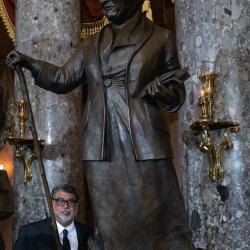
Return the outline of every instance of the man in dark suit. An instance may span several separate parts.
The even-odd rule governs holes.
[[[78,210],[78,195],[74,187],[66,184],[55,187],[52,191],[52,198],[53,208],[55,215],[59,237],[62,244],[62,250],[88,250],[87,243],[89,238],[92,234],[91,228],[85,225],[74,220]],[[18,233],[18,238],[14,246],[14,250],[56,250],[56,245],[53,233],[53,231],[50,219],[45,219],[40,221],[21,226]]]
[[[185,98],[185,90],[183,82],[185,74],[180,68],[172,35],[169,31],[157,26],[146,18],[140,11],[144,0],[100,0],[105,15],[112,22],[103,28],[100,32],[83,40],[74,56],[61,67],[33,59],[15,51],[9,54],[6,62],[10,65],[20,64],[31,71],[37,85],[45,89],[61,94],[68,93],[82,83],[87,95],[83,117],[82,132],[82,139],[83,149],[82,158],[85,163],[86,175],[99,236],[103,239],[103,248],[110,250],[184,250],[193,249],[185,216],[184,206],[173,166],[169,132],[165,127],[160,110],[160,105],[168,112],[175,112],[181,107]]]

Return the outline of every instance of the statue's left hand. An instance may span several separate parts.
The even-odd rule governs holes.
[[[171,85],[165,86],[160,82],[158,78],[157,78],[149,83],[148,84],[143,92],[144,93],[141,93],[140,97],[143,98],[151,97],[156,99],[164,104],[167,103],[171,103],[172,101],[170,100],[175,100],[176,98],[176,93],[174,89]]]

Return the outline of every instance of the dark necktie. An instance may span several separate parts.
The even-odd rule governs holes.
[[[65,229],[63,231],[63,245],[62,250],[70,250],[71,248],[70,249],[70,244],[67,234],[68,236],[68,231],[69,230]]]

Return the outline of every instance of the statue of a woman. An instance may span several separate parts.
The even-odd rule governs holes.
[[[97,229],[106,250],[188,250],[193,248],[185,215],[184,207],[175,172],[173,167],[169,133],[166,129],[161,115],[159,106],[163,107],[167,112],[176,112],[184,102],[185,92],[183,81],[184,73],[178,70],[180,66],[171,33],[148,20],[140,11],[144,0],[135,0],[131,1],[123,0],[100,0],[105,15],[111,22],[98,33],[83,40],[74,56],[61,67],[32,59],[15,51],[9,54],[6,62],[12,66],[18,63],[31,71],[37,85],[45,89],[58,93],[67,93],[81,84],[87,84],[88,96],[85,105],[82,128],[83,158]]]

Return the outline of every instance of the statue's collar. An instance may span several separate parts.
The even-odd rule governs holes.
[[[123,24],[118,26],[113,24],[111,24],[107,25],[106,29],[111,29],[112,32],[115,37],[114,43],[114,47],[117,47],[127,45],[135,45],[136,41],[134,41],[133,37],[133,33],[135,32],[137,27],[139,24],[142,17],[142,14],[139,10],[137,13],[124,23]]]

